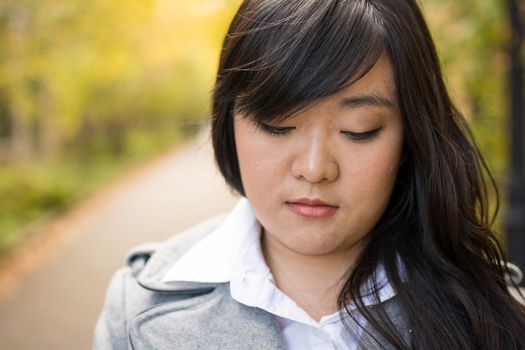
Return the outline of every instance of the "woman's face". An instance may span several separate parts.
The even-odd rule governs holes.
[[[403,128],[397,101],[391,63],[384,54],[376,64],[363,78],[339,93],[322,99],[309,108],[280,123],[269,123],[259,124],[248,115],[236,115],[234,123],[236,145],[242,181],[245,193],[265,231],[266,238],[286,249],[304,255],[326,255],[351,251],[367,240],[362,240],[380,219],[389,201],[400,162],[403,142]]]

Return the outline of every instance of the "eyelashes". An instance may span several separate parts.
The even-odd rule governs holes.
[[[294,127],[284,127],[276,126],[268,124],[258,121],[256,121],[256,125],[257,129],[261,130],[266,133],[273,135],[285,135],[290,131],[294,129]]]
[[[379,131],[383,128],[381,127],[365,132],[341,131],[339,132],[350,140],[357,142],[363,142],[375,138],[379,133]],[[256,128],[268,134],[278,136],[282,136],[286,135],[296,127],[287,127],[277,126],[257,121],[256,124]]]
[[[380,127],[373,130],[362,132],[356,133],[358,132],[344,131],[340,131],[340,133],[344,135],[348,138],[355,141],[363,141],[370,140],[377,136],[379,132],[382,128]]]

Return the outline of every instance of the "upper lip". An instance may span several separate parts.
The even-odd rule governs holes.
[[[294,199],[286,202],[291,203],[293,203],[306,205],[313,206],[323,206],[338,207],[335,205],[333,205],[316,198],[310,199],[312,198],[297,198],[299,199]]]

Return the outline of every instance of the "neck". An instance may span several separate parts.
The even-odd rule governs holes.
[[[322,255],[305,255],[292,251],[267,235],[263,231],[261,237],[261,245],[264,257],[271,271],[278,288],[293,300],[309,314],[318,323],[322,316],[332,314],[338,310],[337,300],[340,292],[350,274],[356,258],[362,249],[361,245],[351,250]]]

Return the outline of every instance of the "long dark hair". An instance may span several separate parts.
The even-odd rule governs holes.
[[[508,292],[504,274],[509,272],[504,262],[506,257],[491,227],[497,208],[491,216],[488,203],[491,192],[497,201],[497,188],[464,119],[454,106],[446,90],[434,44],[423,16],[414,0],[326,0],[314,1],[292,0],[245,0],[236,14],[224,42],[213,99],[212,140],[219,168],[230,186],[244,196],[237,159],[233,129],[233,110],[247,112],[259,119],[285,118],[323,97],[336,93],[366,74],[383,52],[387,53],[392,63],[404,130],[404,159],[388,206],[379,222],[369,234],[370,239],[339,296],[339,305],[342,310],[352,300],[369,323],[377,330],[384,340],[378,342],[377,348],[386,346],[385,340],[397,349],[525,349],[525,310]],[[364,306],[361,288],[372,275],[379,264],[383,264],[412,332],[409,344],[394,323],[386,321],[385,312],[372,312]],[[401,278],[397,258],[402,260],[406,279]],[[377,286],[372,292],[378,297]]]

